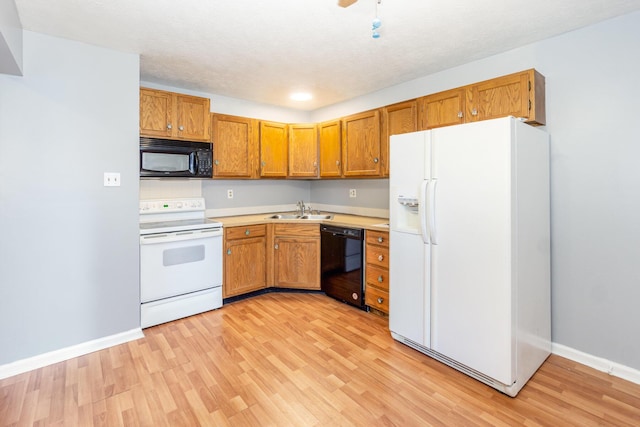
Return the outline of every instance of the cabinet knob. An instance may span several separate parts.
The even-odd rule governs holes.
[[[378,280],[378,282],[382,283],[383,281],[383,277],[384,276],[380,275],[377,280]]]
[[[276,244],[274,245],[274,249],[277,249],[275,250],[279,249],[279,245],[277,244]]]
[[[378,297],[377,300],[378,303],[381,304],[385,301],[384,300],[382,297]]]
[[[183,131],[184,129],[184,127],[183,126],[179,126],[179,131]]]
[[[378,258],[379,261],[383,261],[384,257],[383,255],[379,255]]]
[[[231,249],[227,249],[227,255],[231,255]]]
[[[471,114],[475,116],[479,114],[478,113],[477,109],[473,108],[475,109],[472,109]]]
[[[214,164],[217,165],[219,165],[219,160],[215,159],[217,160],[214,160]]]
[[[262,167],[265,167],[266,166],[266,162],[264,161],[262,161],[261,164]]]
[[[382,237],[378,237],[378,243],[383,243],[384,239]]]
[[[248,229],[245,230],[245,235],[248,235],[246,236],[250,235],[250,230]]]
[[[376,165],[379,161],[378,157],[375,157],[373,160],[375,164],[376,162]]]
[[[336,166],[340,166],[340,160],[336,160]]]
[[[463,116],[463,115],[462,111],[459,111],[457,116],[459,117],[457,118],[462,118]]]
[[[172,124],[170,123],[167,124],[167,129],[170,129],[168,130],[172,129]]]

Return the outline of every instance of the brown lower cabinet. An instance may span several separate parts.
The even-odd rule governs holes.
[[[274,287],[320,290],[320,231],[319,224],[304,224],[285,223],[281,224],[274,224],[273,268],[274,268]]]
[[[377,231],[367,230],[365,236],[366,268],[365,281],[366,285],[365,294],[365,304],[369,307],[389,315],[389,233],[385,231]]]
[[[225,228],[224,257],[223,267],[224,271],[223,298],[239,295],[266,288],[267,282],[267,224],[243,226]]]

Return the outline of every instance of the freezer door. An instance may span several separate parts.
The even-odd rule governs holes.
[[[421,234],[420,209],[419,203],[421,198],[420,193],[422,184],[430,173],[426,170],[427,160],[428,142],[431,131],[424,131],[391,136],[390,147],[390,199],[389,203],[390,209],[390,229],[410,233]]]
[[[436,244],[431,245],[431,348],[436,351],[505,384],[511,384],[515,380],[514,297],[512,290],[512,244],[511,203],[514,190],[512,186],[512,128],[510,120],[492,120],[467,125],[441,128],[432,131],[432,180],[438,182],[434,187],[432,227],[436,236]]]
[[[390,308],[389,317],[389,327],[390,331],[409,339],[425,347],[430,347],[430,295],[428,279],[429,257],[429,246],[424,244],[421,235],[394,231],[390,231],[390,242],[389,275],[390,281],[389,290],[390,294],[389,299]]]

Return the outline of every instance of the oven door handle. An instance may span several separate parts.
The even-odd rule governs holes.
[[[143,245],[167,243],[181,241],[202,239],[222,236],[222,229],[209,229],[207,230],[197,230],[168,233],[146,235],[140,236],[140,244]]]

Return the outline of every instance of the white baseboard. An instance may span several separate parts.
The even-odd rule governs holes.
[[[582,352],[560,344],[552,343],[552,353],[566,358],[590,367],[595,369],[637,384],[640,384],[640,370],[635,369],[598,357]]]
[[[138,328],[125,332],[82,343],[25,359],[20,360],[4,365],[0,365],[0,379],[6,378],[56,363],[97,351],[116,345],[135,340],[144,337],[142,329]]]

